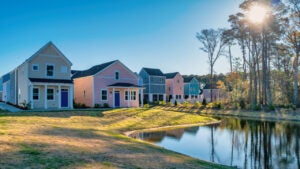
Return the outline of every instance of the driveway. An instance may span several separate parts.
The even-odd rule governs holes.
[[[21,112],[22,110],[15,107],[7,104],[3,102],[0,102],[0,109],[5,110],[12,112]]]

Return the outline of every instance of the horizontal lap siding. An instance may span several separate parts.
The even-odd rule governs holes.
[[[74,97],[75,103],[83,103],[88,106],[91,107],[93,107],[93,91],[94,93],[92,86],[93,88],[93,77],[91,76],[86,77],[78,78],[74,79]],[[85,97],[84,94],[84,90],[85,92]]]
[[[116,62],[116,63],[110,66],[106,69],[95,75],[94,80],[94,96],[95,104],[99,104],[103,105],[104,103],[108,103],[110,107],[113,107],[113,93],[111,88],[108,93],[108,101],[102,101],[101,98],[101,89],[108,89],[108,86],[115,83],[130,83],[136,85],[138,85],[138,77],[132,72],[118,62]],[[127,101],[125,105],[125,96],[123,91],[128,90],[126,89],[117,89],[114,91],[120,91],[120,99],[121,107],[127,107]],[[139,104],[138,97],[138,90],[136,90],[137,92],[137,98],[136,100],[131,102],[134,108],[135,106]],[[115,78],[115,72],[118,71],[119,73],[119,78],[117,81]]]

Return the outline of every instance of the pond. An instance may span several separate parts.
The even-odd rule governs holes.
[[[270,122],[231,118],[221,118],[222,122],[220,124],[168,130],[164,131],[132,133],[131,137],[132,137],[144,140],[173,151],[188,155],[197,158],[230,166],[237,166],[238,168],[251,169],[260,169],[264,168],[281,169],[300,169],[299,152],[300,152],[299,148],[300,124],[291,122]]]

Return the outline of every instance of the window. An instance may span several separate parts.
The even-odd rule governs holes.
[[[163,100],[164,96],[163,95],[159,95],[159,101],[165,101]]]
[[[119,80],[119,72],[117,70],[115,73],[115,80]]]
[[[131,100],[136,100],[136,91],[131,91]]]
[[[198,97],[196,94],[195,96],[196,100]]]
[[[129,91],[125,91],[125,100],[129,100]]]
[[[104,101],[105,100],[106,101],[108,97],[107,96],[107,92],[108,94],[107,90],[101,90],[101,100]]]
[[[181,95],[179,95],[179,99],[181,99]]]
[[[47,89],[47,100],[54,100],[54,89]]]
[[[33,88],[33,100],[39,100],[39,88]]]
[[[46,68],[46,72],[47,76],[54,76],[54,65],[47,65]]]
[[[61,66],[61,73],[67,73],[67,69],[68,71],[67,67],[68,66]]]
[[[176,95],[176,99],[179,99],[178,95]]]
[[[37,64],[33,64],[32,66],[32,70],[35,71],[39,71],[39,65]]]

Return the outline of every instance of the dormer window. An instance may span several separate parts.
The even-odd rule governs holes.
[[[50,77],[54,76],[54,65],[46,65],[46,74],[49,78]]]
[[[117,70],[115,73],[115,80],[119,80],[119,72]]]
[[[33,64],[32,66],[32,70],[35,71],[39,71],[39,65],[37,64]]]

